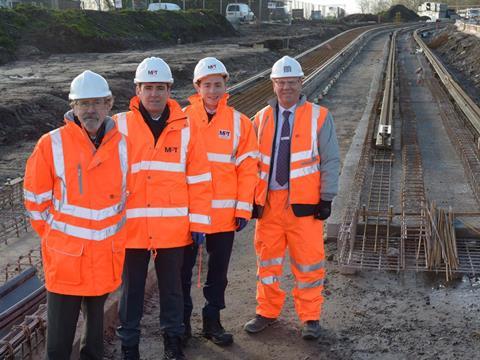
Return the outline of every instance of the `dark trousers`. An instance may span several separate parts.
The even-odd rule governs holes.
[[[85,360],[99,360],[103,359],[103,348],[104,350],[103,337],[104,305],[107,298],[108,294],[100,296],[79,296],[65,295],[49,292],[47,290],[47,333],[46,360],[66,360],[70,359],[79,314],[81,310],[85,319],[85,324],[80,347],[80,359]]]
[[[149,250],[143,249],[126,249],[124,268],[122,278],[122,291],[119,308],[120,325],[117,329],[117,334],[121,340],[123,346],[133,346],[139,344],[140,338],[140,322],[143,315],[144,296],[147,273],[151,254]],[[184,331],[183,320],[183,300],[181,284],[181,270],[185,246],[176,248],[157,249],[154,261],[158,285],[160,305],[160,328],[163,333],[173,337],[182,336]]]
[[[202,316],[214,319],[219,319],[220,311],[225,308],[225,292],[228,282],[227,276],[230,257],[231,255],[234,237],[234,231],[209,234],[206,235],[206,247],[208,255],[208,266],[207,279],[203,287],[203,291],[206,301],[202,311]],[[182,269],[182,282],[184,301],[184,319],[185,323],[189,323],[193,307],[192,299],[190,294],[192,281],[192,270],[195,265],[198,250],[197,246],[193,245],[185,248],[184,263]]]

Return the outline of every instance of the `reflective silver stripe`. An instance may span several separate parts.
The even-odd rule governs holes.
[[[261,163],[262,161],[265,165],[269,166],[271,161],[271,157],[263,154],[264,153],[260,153],[260,157]]]
[[[51,190],[43,193],[37,194],[29,191],[25,189],[23,189],[24,198],[29,201],[38,204],[42,204],[42,203],[52,199],[52,192]]]
[[[265,113],[268,108],[268,106],[259,111],[258,115],[259,121],[259,126],[257,132],[258,132],[257,136],[258,140],[260,140],[262,135],[261,131],[263,131],[263,127],[264,117]]]
[[[62,232],[70,236],[73,236],[87,240],[98,241],[104,240],[120,231],[124,225],[126,220],[125,216],[117,223],[115,224],[100,230],[95,230],[87,228],[77,226],[54,220],[52,215],[50,215],[47,221],[52,229]]]
[[[266,181],[268,177],[268,173],[267,173],[263,171],[260,173],[260,178],[261,180],[265,180]]]
[[[121,201],[109,207],[101,209],[94,209],[73,205],[66,203],[61,204],[61,202],[56,199],[53,200],[55,210],[61,213],[79,218],[87,219],[96,221],[100,221],[113,216],[117,215],[123,211],[124,205]]]
[[[312,282],[297,282],[296,286],[298,289],[313,288],[321,286],[325,285],[324,284],[324,279],[320,279]]]
[[[123,134],[128,136],[127,116],[126,112],[121,113],[117,114],[117,125],[119,132]]]
[[[127,195],[127,185],[128,163],[128,153],[126,139],[123,134],[122,137],[118,145],[119,157],[122,174],[122,179],[121,198],[119,211],[123,211],[125,207]]]
[[[210,225],[211,224],[211,220],[209,216],[205,215],[199,214],[190,213],[189,216],[190,222],[195,223]]]
[[[187,184],[194,184],[202,182],[211,181],[212,177],[210,172],[199,175],[189,176],[185,177],[187,178]]]
[[[60,128],[50,132],[51,139],[52,143],[52,149],[54,164],[55,173],[57,177],[61,180],[61,198],[60,203],[67,203],[67,192],[65,174],[63,147],[61,133]]]
[[[190,126],[186,127],[181,130],[181,139],[180,160],[180,164],[182,164],[184,169],[185,169],[186,160],[189,142],[190,142]]]
[[[313,158],[312,154],[313,155],[311,150],[306,150],[308,151],[304,151],[293,153],[291,155],[291,163],[302,160],[312,159]]]
[[[236,200],[228,199],[226,200],[212,200],[212,208],[235,208],[236,204]]]
[[[212,162],[231,163],[235,163],[235,159],[230,155],[225,154],[213,153],[207,153],[208,159],[208,160]]]
[[[142,161],[138,163],[132,164],[132,173],[136,173],[145,170],[163,171],[178,172],[185,172],[185,163],[161,162],[163,161]]]
[[[325,263],[324,260],[321,261],[317,263],[309,265],[304,265],[297,263],[292,257],[291,259],[291,263],[301,272],[309,272],[324,268],[325,267]]]
[[[314,165],[305,167],[293,170],[291,170],[290,175],[290,179],[292,179],[308,175],[312,174],[319,171],[320,167],[319,163]]]
[[[42,212],[38,211],[26,211],[30,219],[35,220],[42,220],[46,221],[48,217],[49,213],[49,210],[48,209]]]
[[[235,158],[237,153],[241,131],[241,113],[235,110],[234,109],[233,120],[234,129],[233,134],[233,141],[232,158]]]
[[[320,114],[320,106],[312,103],[311,129],[311,150],[313,154],[312,158],[313,157],[315,157],[319,155],[318,144],[318,139],[317,128],[318,118]]]
[[[246,158],[250,157],[254,159],[258,158],[259,153],[257,152],[259,151],[252,151],[244,154],[237,158],[236,162],[236,166],[239,166]]]
[[[274,258],[266,260],[259,260],[259,266],[261,267],[265,267],[275,265],[282,265],[284,260],[284,258],[282,257],[277,257],[279,258]]]
[[[133,218],[146,217],[171,217],[188,216],[188,207],[180,207],[178,208],[139,208],[127,209],[127,218],[129,219]]]
[[[249,211],[249,212],[253,210],[253,205],[247,202],[238,201],[236,207],[237,210],[240,210]]]
[[[267,285],[272,285],[274,283],[279,281],[279,278],[276,276],[266,276],[268,277],[261,278],[260,281],[262,284]]]

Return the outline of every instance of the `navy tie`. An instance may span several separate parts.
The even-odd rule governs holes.
[[[290,130],[289,117],[291,113],[290,111],[284,111],[282,115],[283,117],[283,123],[281,131],[281,136],[278,151],[276,169],[276,180],[278,184],[282,186],[286,184],[289,178],[289,174],[290,150]]]

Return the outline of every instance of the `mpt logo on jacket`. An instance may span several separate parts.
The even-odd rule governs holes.
[[[230,139],[231,135],[231,131],[227,130],[221,130],[220,128],[218,135],[219,138],[222,139]]]

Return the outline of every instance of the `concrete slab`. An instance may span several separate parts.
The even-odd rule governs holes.
[[[322,100],[321,104],[328,107],[334,116],[337,135],[339,141],[342,165],[342,169],[339,184],[339,192],[333,203],[333,212],[327,223],[327,239],[337,238],[338,230],[343,218],[343,214],[351,195],[350,191],[366,133],[368,120],[373,109],[374,96],[381,88],[382,71],[384,62],[385,47],[388,36],[384,35],[375,39],[366,46],[351,67],[345,72],[326,97]],[[356,80],[353,82],[340,80],[349,78]]]

